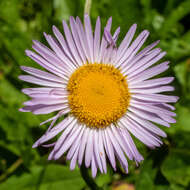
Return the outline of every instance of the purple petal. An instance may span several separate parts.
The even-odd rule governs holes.
[[[133,77],[131,74],[128,78],[128,81],[135,83],[154,77],[154,76],[159,74],[163,72],[169,68],[168,64],[170,63],[168,62],[164,62],[151,68],[141,72],[137,71],[136,73],[135,71]]]
[[[76,45],[76,47],[79,51],[78,50],[79,55],[81,58],[83,63],[80,63],[80,65],[83,65],[81,64],[86,63],[86,57],[84,51],[82,47],[82,43],[81,45],[77,29],[76,23],[73,17],[71,15],[70,20],[70,25],[73,38]]]
[[[90,130],[87,126],[86,130],[85,130],[83,135],[82,138],[81,142],[80,147],[79,153],[78,160],[79,165],[81,165],[83,160],[83,156],[85,151],[86,143],[87,145],[87,141],[89,134]]]
[[[166,122],[161,119],[154,114],[152,113],[148,113],[137,108],[131,107],[131,105],[128,109],[132,112],[139,116],[140,118],[155,122],[156,123],[160,124],[164,126],[169,127],[170,125]]]
[[[96,23],[94,35],[94,61],[97,62],[99,53],[100,45],[100,36],[101,28],[100,17],[98,17],[96,21]]]
[[[128,49],[129,45],[131,42],[136,30],[137,25],[135,24],[133,24],[130,28],[125,37],[121,43],[118,49],[117,54],[117,58],[115,64],[116,62],[116,66],[119,66],[120,65],[119,61],[123,56],[126,50]]]
[[[128,84],[129,88],[130,89],[139,88],[143,88],[152,87],[150,88],[157,86],[163,85],[171,83],[174,79],[174,77],[161,77],[163,78],[154,79],[143,81],[141,81],[135,84],[130,84],[130,83]]]
[[[93,51],[94,53],[93,46],[94,48],[93,41],[93,37],[90,18],[87,14],[85,14],[84,19],[85,32],[88,46],[90,54],[91,61],[93,64],[94,60],[94,58]]]
[[[159,128],[157,126],[150,122],[137,116],[136,114],[128,112],[127,115],[131,118],[136,121],[140,124],[146,129],[154,133],[155,134],[156,134],[163,137],[167,137],[166,133]]]
[[[97,130],[94,130],[94,144],[93,142],[94,146],[94,149],[93,147],[95,160],[96,161],[99,168],[101,172],[102,173],[103,173],[103,169],[100,157],[99,139],[98,132]]]
[[[116,164],[114,150],[112,145],[111,140],[107,132],[107,130],[104,130],[102,134],[103,138],[104,146],[109,159],[112,166],[115,171],[116,169]]]
[[[38,142],[37,140],[32,147],[35,148],[41,144],[42,144],[47,141],[53,138],[54,137],[63,130],[72,122],[73,118],[72,117],[68,117],[62,121],[58,124],[50,131],[49,132],[44,134],[39,140],[38,138]]]
[[[94,140],[94,134],[93,129],[90,129],[90,131],[88,135],[88,138],[87,142],[88,142],[86,146],[85,157],[85,166],[88,168],[90,165],[91,159],[92,161],[93,149],[93,143],[95,143]]]

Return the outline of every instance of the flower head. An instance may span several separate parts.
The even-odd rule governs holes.
[[[33,41],[32,47],[37,53],[26,49],[26,54],[46,70],[44,71],[29,67],[22,66],[21,69],[29,74],[18,76],[21,80],[42,86],[41,87],[23,89],[23,93],[27,94],[32,99],[24,103],[25,107],[19,110],[26,112],[31,112],[35,114],[46,114],[57,111],[59,113],[41,124],[52,121],[47,131],[32,147],[42,146],[53,147],[48,159],[58,159],[67,151],[67,159],[70,160],[70,168],[74,169],[78,161],[79,167],[84,160],[86,167],[91,167],[93,176],[96,176],[97,168],[103,173],[107,173],[107,166],[106,161],[107,157],[114,170],[116,170],[116,158],[119,162],[127,174],[128,170],[128,163],[127,159],[134,160],[137,164],[144,159],[137,149],[130,134],[132,134],[147,146],[153,148],[160,146],[162,143],[160,137],[166,137],[166,134],[155,125],[158,124],[168,127],[175,122],[174,115],[174,107],[167,103],[173,103],[177,101],[177,97],[161,93],[175,90],[169,83],[173,82],[173,77],[152,78],[169,68],[169,62],[165,62],[152,66],[166,54],[159,48],[154,48],[158,43],[158,41],[151,44],[145,48],[139,51],[150,33],[146,30],[142,31],[134,41],[133,38],[136,28],[136,24],[132,25],[125,37],[119,46],[117,46],[117,39],[121,29],[119,27],[112,36],[111,31],[112,18],[109,19],[104,29],[104,33],[101,39],[101,25],[99,16],[97,19],[94,33],[92,30],[89,16],[85,15],[84,22],[84,26],[78,17],[75,19],[70,16],[70,30],[65,21],[63,21],[64,37],[54,25],[53,32],[56,37],[43,33],[51,49],[37,41]],[[59,139],[51,144],[44,144],[55,137],[61,133]],[[57,118],[64,118],[61,122],[55,125]]]

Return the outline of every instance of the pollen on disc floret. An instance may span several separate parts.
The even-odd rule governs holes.
[[[78,68],[71,76],[68,83],[67,88],[69,94],[68,99],[71,112],[80,122],[85,124],[90,127],[101,128],[108,127],[111,123],[115,123],[120,118],[121,118],[126,111],[129,104],[130,96],[126,79],[121,73],[119,69],[117,69],[113,66],[108,64],[92,64],[88,63]]]

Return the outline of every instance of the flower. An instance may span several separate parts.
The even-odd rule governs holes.
[[[179,97],[159,93],[175,90],[168,84],[173,81],[174,77],[162,77],[157,79],[152,78],[170,68],[168,61],[152,66],[166,54],[166,52],[162,52],[160,48],[154,48],[160,41],[156,41],[140,51],[139,51],[150,33],[146,30],[142,31],[134,41],[132,40],[136,30],[136,24],[132,25],[125,37],[119,46],[116,45],[118,36],[121,28],[117,28],[112,36],[111,31],[112,18],[109,19],[104,29],[104,33],[101,39],[101,25],[99,16],[97,19],[94,33],[93,33],[89,16],[85,15],[84,22],[84,26],[79,18],[70,17],[70,30],[65,21],[63,21],[64,37],[54,25],[53,28],[54,37],[45,33],[44,35],[51,48],[50,49],[34,39],[32,47],[37,53],[26,49],[26,55],[48,71],[44,71],[30,67],[22,66],[21,69],[29,74],[18,76],[21,80],[42,86],[37,88],[29,88],[23,89],[23,93],[27,94],[32,99],[24,103],[25,107],[21,108],[20,111],[36,114],[47,114],[52,112],[59,111],[56,115],[41,124],[52,121],[47,131],[33,146],[34,148],[41,145],[45,147],[53,147],[48,159],[58,159],[67,151],[67,159],[71,161],[70,166],[71,170],[75,168],[77,161],[80,167],[84,159],[85,166],[92,168],[92,176],[95,177],[98,169],[103,173],[107,173],[107,158],[114,170],[116,170],[116,158],[127,174],[128,170],[128,163],[127,159],[134,160],[137,164],[144,159],[138,151],[132,139],[131,134],[133,135],[146,145],[151,148],[159,147],[162,143],[160,137],[166,137],[166,133],[159,128],[154,124],[158,124],[169,127],[171,123],[175,123],[175,118],[174,107],[167,103],[173,103],[177,101]],[[55,137],[61,133],[60,137],[54,143],[48,144],[43,144]],[[63,120],[55,125],[58,118],[63,118]]]

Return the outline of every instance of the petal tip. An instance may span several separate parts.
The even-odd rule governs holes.
[[[36,142],[32,145],[32,148],[37,148],[39,146],[39,142],[38,141]]]

